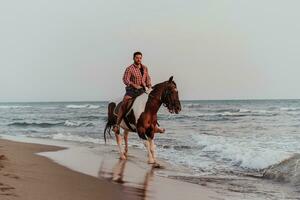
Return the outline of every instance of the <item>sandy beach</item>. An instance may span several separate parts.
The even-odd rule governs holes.
[[[123,191],[122,186],[115,184],[73,171],[66,168],[53,162],[47,158],[40,156],[34,154],[38,152],[49,151],[56,151],[63,148],[58,147],[43,145],[14,142],[0,139],[0,200],[11,200],[15,199],[26,200],[63,200],[102,199],[136,199]]]
[[[7,200],[19,199],[24,200],[48,200],[59,199],[63,200],[102,199],[175,199],[184,199],[188,193],[191,199],[213,199],[218,196],[208,189],[195,184],[191,184],[162,177],[156,176],[154,172],[157,169],[150,165],[138,163],[136,156],[131,156],[128,161],[122,161],[117,159],[117,154],[111,153],[102,160],[100,168],[97,171],[98,174],[94,177],[89,175],[71,170],[43,156],[37,155],[37,153],[44,152],[42,155],[56,155],[67,156],[62,152],[75,151],[53,146],[18,142],[0,139],[0,167],[0,199]],[[69,160],[66,156],[64,159]],[[81,160],[78,160],[79,165]]]

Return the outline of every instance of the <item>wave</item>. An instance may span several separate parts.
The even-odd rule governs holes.
[[[204,113],[198,112],[194,112],[186,113],[178,115],[171,115],[161,114],[160,116],[161,118],[166,120],[183,119],[188,119],[186,120],[193,119],[197,119],[207,121],[214,121],[231,120],[235,120],[232,118],[251,116],[255,117],[256,116],[269,117],[278,115],[278,113],[276,112],[272,112],[264,110],[254,110],[252,111],[245,109],[241,110],[238,111],[240,112],[232,112],[223,110],[221,110],[225,112],[214,112],[216,113],[210,112],[202,112]]]
[[[49,123],[51,122],[39,122],[41,123],[33,122],[16,122],[8,124],[8,126],[11,126],[24,128],[29,127],[44,128],[48,128],[61,126],[72,127],[87,127],[94,126],[94,124],[89,122],[82,122],[70,121],[68,120],[64,122]]]
[[[240,112],[240,109],[234,108],[230,108],[226,109],[223,109],[211,110],[218,113],[230,112],[233,113]]]
[[[11,109],[26,108],[30,108],[33,106],[24,106],[10,105],[2,105],[1,104],[0,109]]]
[[[89,122],[78,122],[72,121],[66,120],[68,121],[65,121],[64,125],[70,127],[85,127],[94,126],[94,124]]]
[[[107,117],[98,116],[94,116],[90,115],[92,116],[82,116],[78,117],[78,119],[89,120],[98,120],[106,118]]]
[[[199,104],[195,104],[189,103],[191,104],[183,104],[183,107],[192,108],[199,108],[204,106]]]
[[[16,122],[8,124],[8,126],[23,127],[32,127],[47,128],[55,126],[63,125],[65,123],[58,122],[60,123],[50,123],[44,122],[40,123],[32,122]]]
[[[242,140],[238,138],[227,137],[211,135],[206,135],[203,134],[199,135],[194,135],[192,136],[195,140],[199,146],[202,146],[201,152],[205,152],[208,156],[214,160],[227,163],[235,167],[237,167],[247,171],[251,171],[252,170],[257,171],[265,169],[275,164],[280,162],[285,159],[290,157],[290,153],[283,152],[279,150],[268,149],[261,147],[259,147],[256,141]]]
[[[73,135],[69,133],[61,134],[63,133],[59,133],[55,134],[49,137],[53,138],[51,139],[60,140],[71,141],[80,142],[84,142],[95,143],[99,144],[97,143],[102,143],[103,145],[104,141],[105,140],[100,139],[96,139],[88,136],[85,136]]]
[[[100,108],[100,106],[88,104],[84,104],[82,105],[67,105],[66,108],[76,109],[80,109],[84,108],[89,109],[96,109]]]
[[[283,107],[279,109],[282,111],[300,111],[300,108],[294,107]]]
[[[195,149],[193,148],[196,148],[189,145],[170,145],[166,144],[166,145],[157,144],[157,147],[165,149],[169,149],[173,148],[175,150],[179,150],[177,151],[184,150]]]
[[[278,181],[283,182],[287,182],[300,186],[300,154],[294,154],[294,155],[284,160],[277,164],[275,164],[265,169],[263,175],[264,178],[272,179]]]

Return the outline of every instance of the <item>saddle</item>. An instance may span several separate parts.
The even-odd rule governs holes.
[[[125,113],[129,113],[128,112],[131,108],[134,102],[134,100],[137,98],[132,98],[128,100],[128,105],[126,109]],[[114,110],[114,115],[118,116],[119,111],[121,107],[122,102],[123,101],[119,102]]]
[[[132,98],[128,100],[128,105],[125,112],[126,113],[124,117],[123,118],[124,121],[127,126],[130,130],[134,132],[136,131],[136,127],[134,126],[129,125],[131,124],[135,124],[135,119],[132,109],[130,113],[129,112],[132,107],[134,102],[136,98]],[[120,110],[122,102],[119,102],[113,112],[115,116],[118,116],[118,114]]]

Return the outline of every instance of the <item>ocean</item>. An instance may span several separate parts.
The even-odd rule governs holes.
[[[184,174],[172,174],[171,178],[208,186],[214,189],[222,190],[228,199],[300,199],[300,100],[232,100],[204,101],[182,101],[182,111],[177,115],[168,113],[167,108],[161,107],[158,116],[160,126],[166,128],[166,133],[155,135],[155,142],[157,146],[157,156],[176,167],[185,169]],[[5,135],[34,138],[45,138],[60,141],[71,141],[83,144],[99,144],[104,145],[103,130],[106,122],[108,102],[52,102],[48,103],[0,103],[0,135]],[[138,148],[144,150],[143,142],[138,137],[136,133],[130,133],[129,144],[132,148]],[[113,138],[109,140],[108,145],[116,145]]]

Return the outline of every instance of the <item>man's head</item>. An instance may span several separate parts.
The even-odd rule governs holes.
[[[140,65],[142,62],[142,53],[140,52],[135,52],[133,55],[133,59],[135,64]]]

